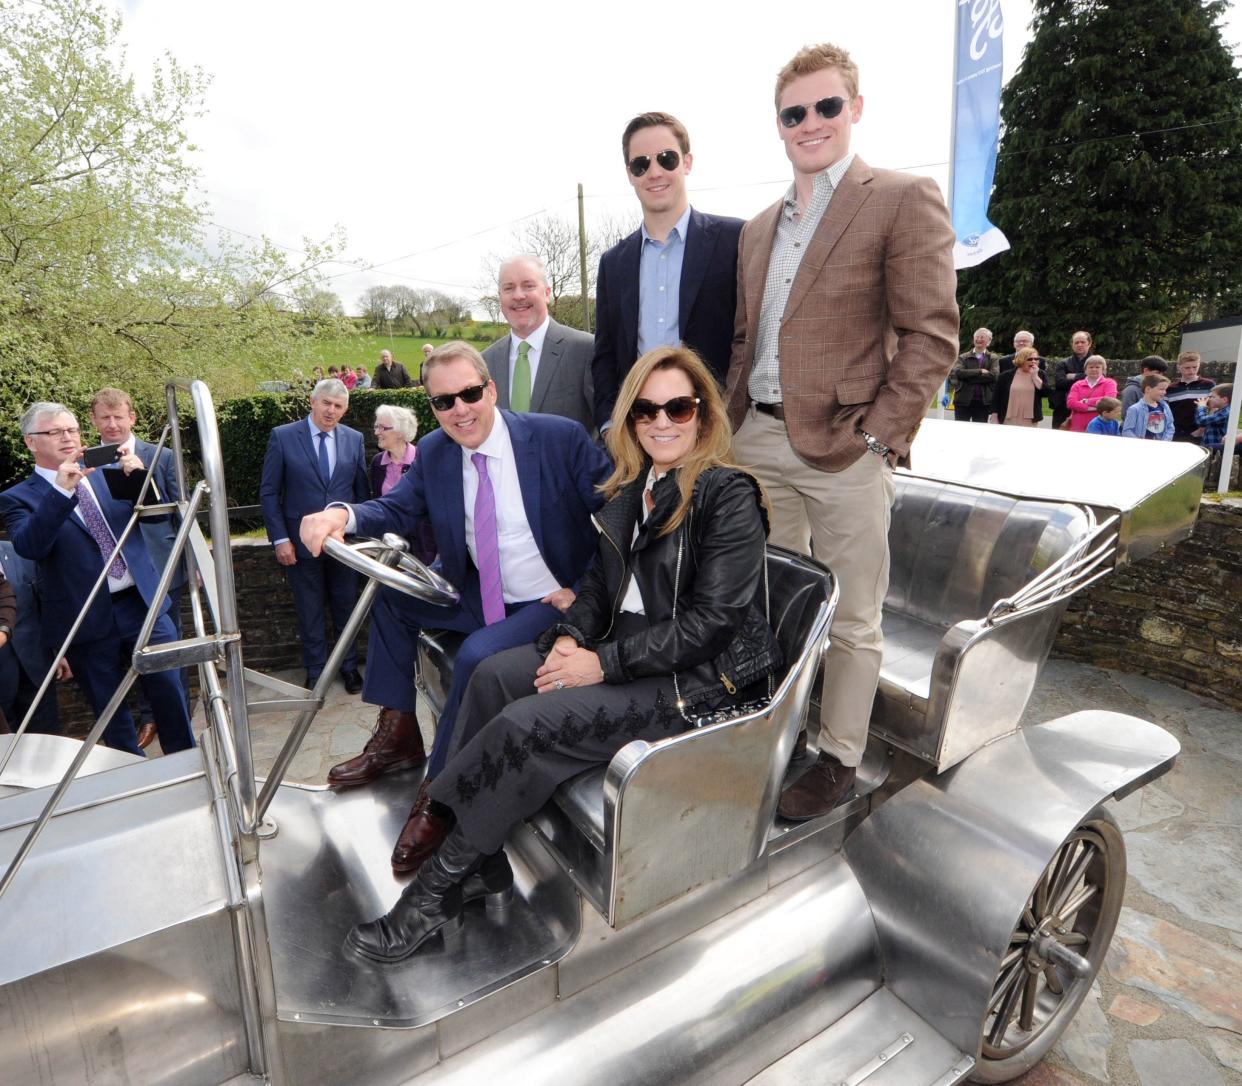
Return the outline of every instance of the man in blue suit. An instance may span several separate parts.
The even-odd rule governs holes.
[[[118,454],[134,453],[155,476],[144,500],[148,504],[179,500],[180,496],[171,448],[167,446],[156,461],[157,446],[138,438],[133,432],[137,417],[129,394],[117,388],[105,387],[95,393],[90,404],[91,420],[103,444],[118,444]],[[178,526],[176,517],[143,520],[139,524],[148,553],[158,572],[162,573],[171,553]],[[181,602],[186,578],[184,562],[179,562],[169,588],[170,609],[169,614],[178,637],[182,636]],[[151,708],[143,695],[140,699],[138,743],[144,750],[157,735]],[[179,675],[188,695],[188,669],[182,669]]]
[[[327,606],[338,638],[355,606],[358,592],[357,575],[349,568],[308,551],[298,538],[302,517],[320,510],[332,501],[360,502],[370,495],[362,434],[339,422],[348,408],[349,392],[342,381],[331,377],[314,385],[308,418],[273,429],[262,468],[260,500],[268,537],[274,546],[277,562],[284,568],[294,596],[308,688],[318,681],[327,660],[324,617]],[[356,648],[352,643],[339,672],[348,694],[357,694],[362,688]]]
[[[0,710],[14,731],[20,725],[51,663],[51,654],[43,644],[40,634],[41,620],[35,584],[37,574],[35,564],[18,555],[9,541],[0,541],[0,575],[14,593],[15,612],[8,631],[4,630],[5,621],[0,617]],[[53,685],[47,692],[33,715],[28,732],[58,734],[60,730],[56,690]]]
[[[87,470],[77,462],[81,451],[80,430],[74,415],[58,403],[35,403],[21,416],[22,435],[36,462],[33,475],[0,494],[0,510],[17,554],[35,562],[42,601],[42,643],[57,650],[81,612],[86,612],[66,655],[73,673],[96,714],[101,714],[122,679],[120,653],[129,653],[155,596],[159,578],[140,531],[132,532],[119,554],[116,545],[132,512],[132,506],[113,498],[105,481],[108,472],[130,473],[144,467],[136,455],[128,454],[114,467]],[[184,689],[176,673],[157,672],[140,679],[152,706],[163,752],[170,753],[194,746]],[[122,705],[104,731],[105,744],[140,755],[134,723],[128,708]],[[176,640],[164,595],[151,639],[153,644]],[[108,577],[88,609],[87,594],[106,564]]]
[[[425,387],[441,428],[421,439],[413,466],[388,496],[350,507],[332,507],[302,521],[302,542],[317,555],[326,537],[353,533],[374,538],[391,531],[413,539],[421,522],[431,521],[443,575],[461,591],[460,604],[450,607],[429,605],[385,588],[378,593],[363,700],[381,707],[375,733],[360,755],[331,769],[328,782],[338,787],[365,784],[388,770],[418,767],[426,760],[415,714],[414,667],[420,626],[447,628],[468,634],[455,659],[452,682],[439,722],[426,779],[434,778],[447,758],[457,706],[475,665],[493,653],[532,642],[568,607],[597,542],[591,517],[603,502],[597,488],[611,473],[611,465],[578,422],[551,415],[521,414],[496,409],[497,388],[480,353],[469,344],[454,341],[436,349],[424,364]],[[397,872],[411,871],[437,846],[450,824],[421,791],[392,857]]]
[[[631,119],[623,134],[623,153],[629,179],[643,209],[643,225],[606,252],[600,260],[596,290],[596,326],[593,374],[596,425],[603,428],[609,420],[621,382],[638,357],[657,346],[686,344],[700,354],[723,388],[730,360],[735,315],[737,251],[742,219],[704,214],[689,207],[685,181],[692,165],[689,137],[683,124],[667,112],[648,112]]]

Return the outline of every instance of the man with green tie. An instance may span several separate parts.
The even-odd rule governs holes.
[[[564,326],[549,316],[548,307],[551,293],[542,259],[525,253],[506,260],[498,270],[498,293],[501,309],[511,331],[482,352],[497,387],[498,406],[516,411],[559,415],[581,423],[589,432],[594,430],[592,418],[593,390],[591,371],[594,343],[592,335]]]

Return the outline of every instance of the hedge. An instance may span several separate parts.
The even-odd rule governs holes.
[[[308,415],[308,400],[304,391],[277,394],[263,393],[225,401],[217,407],[218,425],[230,505],[253,505],[258,503],[262,464],[272,428]],[[342,421],[363,434],[369,456],[378,451],[372,431],[376,409],[385,404],[406,407],[418,416],[420,437],[439,427],[423,388],[394,389],[354,391]],[[189,439],[196,446],[196,435]]]

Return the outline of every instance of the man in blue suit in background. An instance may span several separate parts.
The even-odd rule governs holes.
[[[621,382],[638,357],[657,346],[686,344],[702,357],[723,389],[730,361],[735,314],[737,249],[743,220],[705,214],[690,208],[685,182],[692,165],[689,136],[681,122],[666,112],[648,112],[634,117],[624,129],[622,143],[628,178],[642,207],[643,225],[603,254],[598,269],[595,347],[592,367],[596,425],[602,428],[608,423]]]
[[[340,422],[348,407],[349,391],[341,380],[331,378],[318,382],[313,389],[309,417],[273,429],[262,468],[260,500],[268,537],[274,546],[277,561],[285,569],[294,597],[308,687],[313,687],[322,673],[328,654],[325,636],[325,604],[339,638],[357,601],[358,587],[357,574],[343,565],[307,550],[298,537],[303,516],[321,510],[332,501],[361,502],[370,495],[362,434]],[[356,648],[352,643],[339,671],[347,692],[356,695],[362,688]]]
[[[421,523],[430,520],[444,576],[461,591],[460,604],[448,607],[430,605],[382,588],[375,606],[364,700],[381,708],[375,732],[362,754],[331,769],[328,782],[338,787],[365,784],[387,771],[421,766],[426,759],[415,713],[414,667],[420,626],[446,628],[469,634],[456,655],[451,686],[439,722],[426,779],[436,776],[448,756],[456,710],[474,667],[488,655],[533,641],[572,603],[576,586],[595,548],[597,536],[591,517],[603,502],[597,487],[611,474],[611,465],[578,422],[551,415],[513,413],[496,409],[497,392],[483,357],[469,344],[453,341],[435,350],[424,364],[424,385],[441,428],[421,439],[413,466],[388,496],[350,507],[332,507],[302,521],[302,542],[317,555],[326,537],[353,533],[374,538],[391,531],[413,539]],[[420,791],[392,858],[397,872],[413,871],[437,846],[452,824]]]
[[[33,475],[0,494],[0,510],[17,554],[36,562],[42,602],[42,640],[46,648],[57,650],[85,607],[84,619],[66,655],[75,677],[96,714],[100,715],[122,680],[121,653],[129,653],[155,596],[159,578],[139,530],[132,532],[119,554],[116,545],[132,512],[132,506],[113,498],[105,482],[108,472],[130,473],[143,467],[138,457],[128,453],[115,468],[85,469],[77,462],[81,452],[80,429],[74,415],[58,403],[35,403],[21,416],[22,435],[36,462]],[[163,752],[170,753],[194,746],[184,688],[175,672],[155,672],[140,679],[152,706]],[[122,704],[104,732],[105,744],[140,755],[133,718]],[[150,640],[156,644],[176,640],[165,595],[158,603],[160,612]],[[106,564],[107,578],[89,608],[85,608],[88,593]]]
[[[92,423],[104,444],[118,444],[118,454],[134,453],[155,476],[144,500],[147,505],[179,500],[180,496],[170,443],[156,460],[157,446],[138,438],[133,432],[137,417],[129,394],[117,388],[105,387],[95,392],[90,405]],[[171,553],[178,526],[175,516],[156,519],[144,518],[139,525],[148,553],[158,573],[162,573]],[[179,562],[169,587],[170,617],[179,639],[182,635],[181,603],[186,577],[184,562]],[[156,736],[151,708],[144,697],[140,697],[138,744],[144,750]],[[188,694],[188,669],[182,669],[180,676]]]
[[[0,675],[0,712],[6,716],[11,729],[15,731],[24,717],[51,663],[51,654],[43,644],[40,634],[41,620],[36,588],[37,571],[34,563],[18,555],[10,541],[0,541],[0,573],[13,592],[16,612],[10,630],[5,631],[0,618]],[[60,732],[56,687],[51,686],[41,701],[31,720],[28,732],[56,734]]]

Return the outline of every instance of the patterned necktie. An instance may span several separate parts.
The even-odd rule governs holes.
[[[490,625],[506,618],[500,565],[494,489],[488,473],[486,455],[476,452],[470,456],[478,475],[478,486],[475,500],[473,525],[477,563],[480,580],[480,592],[485,624]]]
[[[528,342],[524,341],[519,344],[510,395],[510,409],[516,412],[526,412],[530,411],[531,395],[531,376],[529,356],[530,346]]]
[[[91,489],[85,482],[81,482],[74,488],[79,502],[79,510],[88,530],[98,546],[105,563],[109,563],[108,576],[121,579],[127,571],[127,566],[120,552],[116,551],[115,540]]]
[[[319,468],[321,476],[325,484],[329,484],[331,477],[330,465],[326,445],[327,436],[326,432],[320,431],[317,435],[319,440],[318,459]]]

